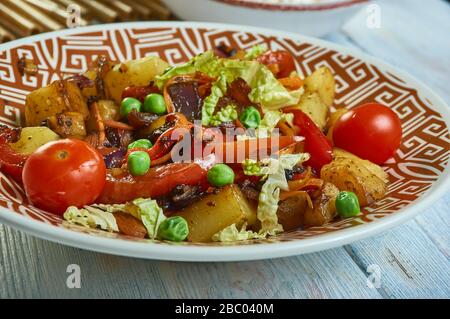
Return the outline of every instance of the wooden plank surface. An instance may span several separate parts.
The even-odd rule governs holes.
[[[148,261],[100,254],[63,246],[38,239],[0,225],[0,298],[22,297],[91,298],[183,298],[351,298],[450,298],[450,193],[414,220],[381,235],[340,248],[302,256],[263,261],[234,263],[209,263],[201,264]],[[381,29],[369,30],[363,26],[366,16],[364,12],[346,25],[343,32],[330,35],[326,39],[346,45],[353,46],[398,66],[419,78],[440,93],[446,101],[450,102],[448,87],[450,80],[450,41],[445,41],[450,25],[448,14],[449,6],[438,0],[425,1],[411,0],[376,2],[381,5],[383,21]],[[78,264],[81,269],[81,289],[69,289],[66,284],[67,274],[66,269],[69,264]],[[380,271],[380,284],[378,288],[369,288],[367,281],[374,267]]]

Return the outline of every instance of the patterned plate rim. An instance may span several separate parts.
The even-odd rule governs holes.
[[[450,188],[450,166],[448,163],[445,169],[429,190],[418,199],[405,208],[401,209],[397,212],[372,222],[305,239],[266,244],[229,246],[192,246],[160,245],[109,238],[98,237],[65,229],[37,221],[15,213],[0,206],[0,221],[7,225],[40,238],[79,248],[100,252],[132,257],[161,260],[206,262],[211,261],[238,261],[276,258],[315,252],[340,246],[378,234],[386,230],[401,224],[417,215],[429,205],[445,194],[446,190]],[[355,57],[398,76],[407,82],[408,86],[427,96],[432,103],[432,109],[440,114],[449,129],[450,126],[450,108],[443,99],[436,94],[427,86],[408,74],[380,60],[355,49],[342,46],[322,40],[293,33],[262,28],[227,24],[191,22],[133,22],[105,24],[51,32],[33,36],[13,41],[0,46],[1,51],[39,40],[68,35],[112,29],[119,27],[128,28],[187,27],[249,32],[293,39],[307,42],[340,52]]]

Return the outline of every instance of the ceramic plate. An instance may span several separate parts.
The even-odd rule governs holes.
[[[365,209],[360,216],[332,223],[325,226],[285,233],[275,238],[231,244],[170,243],[136,239],[66,224],[58,217],[30,205],[21,187],[6,176],[0,174],[0,221],[13,227],[36,236],[60,243],[96,251],[143,258],[184,261],[225,261],[273,258],[317,251],[338,246],[373,235],[400,224],[422,212],[450,187],[450,173],[447,165],[450,156],[449,107],[426,86],[388,65],[358,52],[322,41],[293,34],[248,27],[200,23],[162,22],[149,23],[145,22],[103,25],[49,33],[11,42],[0,46],[0,122],[12,126],[18,126],[23,119],[24,100],[28,93],[64,76],[83,72],[98,55],[103,54],[113,61],[138,58],[148,55],[158,55],[172,64],[184,62],[195,55],[223,43],[241,49],[247,49],[257,44],[264,44],[273,49],[286,49],[295,56],[300,74],[307,75],[320,66],[326,65],[334,71],[337,84],[336,106],[353,107],[365,102],[374,101],[388,105],[401,117],[404,133],[403,142],[395,157],[384,166],[390,177],[389,191],[384,199]],[[38,76],[20,76],[15,65],[21,56],[36,60],[39,70]]]

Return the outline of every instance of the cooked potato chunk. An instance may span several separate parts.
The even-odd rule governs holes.
[[[237,185],[230,185],[221,189],[219,193],[208,195],[201,200],[194,203],[180,212],[176,214],[186,219],[189,225],[189,233],[188,240],[194,242],[210,242],[213,235],[230,225],[235,224],[240,225],[245,222],[250,226],[256,224],[256,208],[251,205],[243,195]]]
[[[46,87],[43,87],[32,92],[26,97],[25,114],[25,118],[26,126],[38,126],[49,117],[65,112],[76,112],[82,115],[84,119],[87,119],[89,112],[88,108],[77,85],[68,81],[56,81]]]
[[[294,230],[302,226],[303,224],[304,215],[308,207],[308,201],[305,193],[304,195],[294,196],[288,198],[280,202],[277,213],[278,218],[278,222],[282,225],[285,231],[289,231]]]
[[[333,75],[330,69],[326,67],[322,67],[318,69],[305,79],[305,85],[306,91],[317,92],[324,103],[329,107],[333,104],[335,95],[335,80]]]
[[[10,144],[11,148],[12,148],[19,153],[23,154],[28,155],[34,152],[38,148],[43,145],[49,142],[54,141],[59,139],[58,135],[50,129],[46,127],[26,127],[21,129],[19,141]]]
[[[322,100],[317,92],[306,92],[302,96],[298,104],[298,108],[309,116],[322,131],[326,125],[329,112],[329,108]]]
[[[366,167],[371,173],[375,175],[385,182],[386,183],[390,182],[389,181],[389,177],[387,173],[378,165],[371,162],[367,160],[364,160],[353,154],[342,149],[337,148],[333,148],[333,153],[335,158],[349,158],[353,159],[357,161],[362,165]]]
[[[383,174],[372,166],[376,164],[370,165],[357,157],[343,157],[337,156],[331,163],[324,166],[321,171],[321,177],[324,181],[332,183],[338,187],[342,191],[353,191],[357,196],[361,206],[366,206],[371,204],[375,201],[384,197],[387,191],[387,176]]]
[[[133,60],[118,64],[112,67],[112,68],[106,75],[104,79],[106,95],[118,103],[120,103],[123,90],[129,86],[140,86],[149,85],[152,80],[158,75],[162,74],[163,72],[169,65],[164,61],[158,57],[152,56],[148,56],[141,59]]]
[[[305,227],[321,226],[331,221],[336,215],[336,209],[335,202],[337,197],[339,193],[339,189],[334,185],[326,182],[323,186],[318,195],[313,201],[313,207],[308,207],[304,215],[304,221],[303,223]]]
[[[86,136],[85,122],[82,114],[75,112],[65,112],[48,118],[48,126],[62,137],[83,138]]]

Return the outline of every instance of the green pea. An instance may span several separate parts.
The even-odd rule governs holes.
[[[128,98],[123,99],[121,103],[120,114],[122,118],[126,119],[129,113],[133,110],[140,112],[142,107],[142,103],[137,99],[130,97],[126,97]]]
[[[358,199],[358,198],[355,193],[351,192],[343,191],[344,192],[340,192],[336,199],[336,208],[338,213],[341,217],[346,218],[352,217],[358,215],[360,212],[360,205]]]
[[[128,145],[128,149],[141,148],[145,149],[149,149],[153,146],[151,142],[149,140],[145,139],[140,139],[138,140],[137,140]]]
[[[255,107],[251,106],[245,108],[240,117],[240,122],[247,128],[257,128],[260,124],[261,120],[261,116],[259,112]]]
[[[159,94],[153,93],[148,95],[147,95],[144,101],[144,105],[143,108],[144,112],[154,113],[160,115],[165,114],[166,112],[166,105],[163,96]]]
[[[128,159],[127,164],[129,172],[134,176],[138,176],[145,175],[148,171],[149,170],[151,161],[149,156],[147,152],[143,151],[136,151],[131,153],[128,157]]]
[[[158,238],[163,240],[176,241],[178,242],[186,239],[189,233],[189,229],[187,221],[182,217],[178,216],[174,216],[166,219],[162,221],[158,229]]]
[[[224,164],[216,164],[209,170],[207,174],[207,178],[210,184],[216,187],[222,187],[228,184],[232,184],[234,181],[234,172],[228,165]]]

